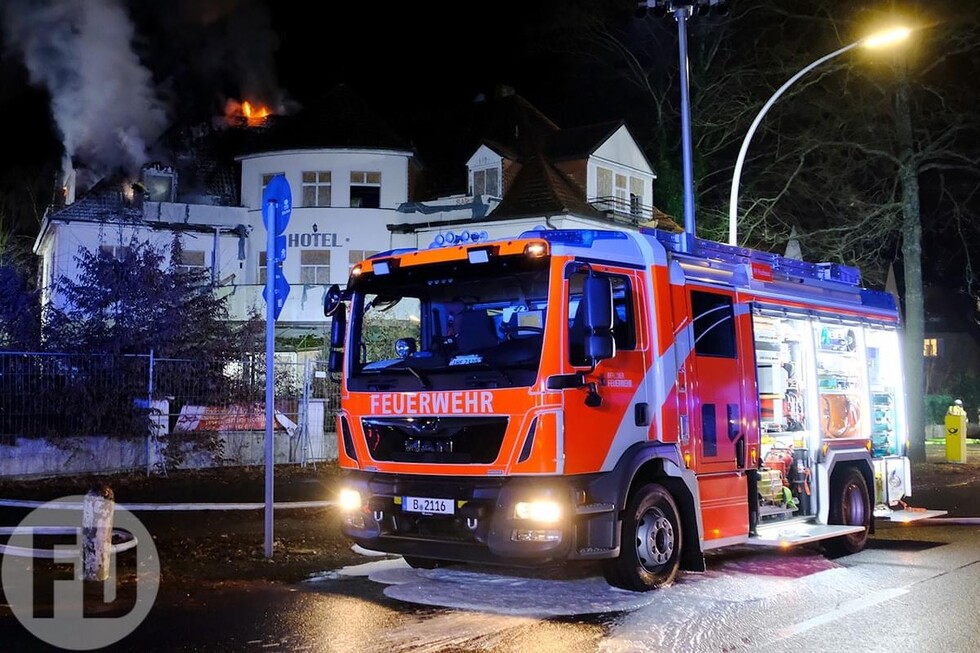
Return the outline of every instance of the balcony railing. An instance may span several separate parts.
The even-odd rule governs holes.
[[[630,200],[612,196],[600,196],[588,200],[591,206],[601,212],[611,221],[618,224],[624,224],[630,226],[636,226],[654,219],[654,210],[652,206],[639,204]]]

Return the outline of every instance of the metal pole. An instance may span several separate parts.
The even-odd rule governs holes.
[[[147,410],[147,414],[150,415],[150,424],[146,442],[146,474],[148,478],[151,474],[151,447],[153,438],[156,437],[156,426],[152,421],[153,410],[152,405],[152,400],[154,389],[154,349],[150,348],[148,363]]]
[[[266,279],[266,335],[265,352],[266,364],[265,393],[266,411],[265,470],[265,498],[264,515],[265,531],[264,550],[266,558],[273,558],[273,502],[274,458],[273,434],[274,416],[274,344],[275,303],[274,284],[275,248],[275,227],[277,223],[278,212],[276,202],[269,201],[265,207],[267,218]]]
[[[780,87],[769,99],[754,119],[742,143],[734,169],[730,195],[729,220],[729,245],[737,245],[737,208],[740,179],[745,157],[750,142],[761,121],[771,107],[784,92],[801,77],[817,66],[858,46],[863,41],[857,41],[820,58],[803,68]]]
[[[684,247],[685,251],[696,235],[694,203],[693,172],[693,152],[691,128],[689,89],[689,66],[687,36],[687,20],[692,14],[693,6],[683,6],[674,9],[674,16],[678,24],[678,42],[679,46],[682,146],[684,213],[684,232],[690,236],[685,240]]]
[[[212,250],[212,256],[211,277],[212,283],[217,284],[220,279],[219,261],[220,259],[220,227],[215,226],[214,230]]]

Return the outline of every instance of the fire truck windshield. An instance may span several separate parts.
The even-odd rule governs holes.
[[[389,390],[402,391],[529,386],[535,382],[544,338],[548,298],[548,270],[546,258],[502,257],[475,266],[466,261],[397,268],[385,275],[366,273],[351,283],[351,346],[348,350],[349,389],[366,391]]]

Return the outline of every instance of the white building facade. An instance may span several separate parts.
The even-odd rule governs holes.
[[[514,237],[526,230],[538,228],[617,228],[651,224],[654,171],[624,124],[601,133],[579,151],[550,161],[527,161],[506,148],[482,143],[467,162],[468,192],[423,202],[412,199],[413,178],[418,169],[413,150],[393,148],[291,148],[238,155],[239,206],[217,205],[197,196],[190,202],[179,202],[181,181],[170,167],[148,166],[139,185],[110,183],[45,216],[33,250],[41,258],[41,284],[45,302],[59,304],[52,283],[61,276],[76,278],[79,272],[75,260],[80,248],[115,250],[141,240],[167,252],[175,234],[181,238],[182,260],[174,264],[206,269],[218,292],[228,298],[229,319],[241,322],[253,312],[265,316],[266,237],[262,203],[264,188],[275,175],[283,175],[289,184],[294,208],[284,233],[288,252],[282,268],[291,289],[276,325],[282,333],[324,333],[323,297],[331,284],[345,285],[352,265],[376,253],[405,246],[423,248],[460,241]],[[533,196],[542,185],[551,189],[544,201]]]

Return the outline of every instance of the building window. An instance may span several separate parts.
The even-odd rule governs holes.
[[[260,193],[259,202],[261,204],[265,194],[266,189],[269,184],[273,178],[280,175],[285,175],[281,171],[276,173],[271,173],[261,175],[261,189]]]
[[[100,245],[99,249],[101,253],[120,261],[124,260],[130,254],[130,248],[127,246]]]
[[[644,182],[641,178],[630,177],[630,211],[631,215],[637,218],[648,217],[653,217],[643,215],[644,211]]]
[[[615,196],[617,200],[618,207],[622,209],[626,207],[628,198],[627,186],[628,176],[621,174],[615,174]]]
[[[261,250],[258,254],[258,269],[257,273],[258,283],[262,285],[266,285],[267,273],[267,269],[266,252]]]
[[[149,201],[158,202],[174,202],[176,194],[176,173],[157,169],[151,171],[144,171],[143,178],[143,186],[145,190],[145,194],[144,198]]]
[[[316,249],[318,250],[301,250],[300,255],[300,282],[304,284],[328,284],[330,280],[330,250]]]
[[[203,270],[207,268],[206,262],[206,253],[202,250],[182,250],[180,254],[179,260],[175,261],[175,267],[178,272],[188,273],[197,270]]]
[[[597,193],[596,194],[599,199],[610,199],[613,195],[613,174],[612,170],[600,167],[599,166],[596,170]]]
[[[303,207],[327,207],[331,206],[331,171],[309,171],[302,173],[302,183]]]
[[[939,357],[942,353],[942,339],[936,338],[925,338],[924,341],[923,352],[923,356],[927,358],[934,358]]]
[[[353,208],[380,208],[381,172],[352,171],[350,177],[350,206]]]
[[[477,170],[473,171],[472,176],[472,195],[488,195],[496,197],[500,197],[499,168],[489,168],[491,169]]]
[[[369,250],[351,249],[349,252],[349,269],[364,260],[365,260],[378,253],[376,250]]]

